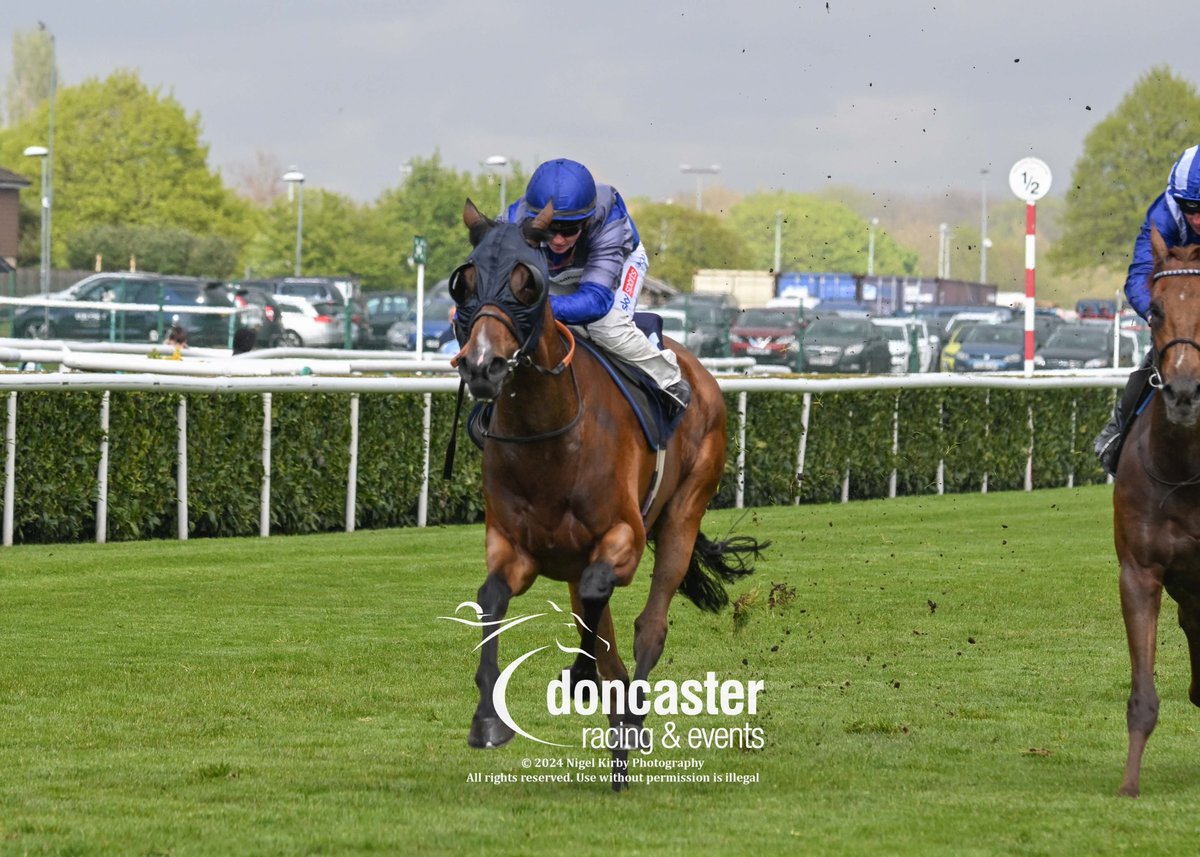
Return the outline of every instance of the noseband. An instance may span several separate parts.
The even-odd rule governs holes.
[[[1188,338],[1176,338],[1169,341],[1160,348],[1156,349],[1155,355],[1152,364],[1152,372],[1148,382],[1154,389],[1162,389],[1163,383],[1159,368],[1164,356],[1170,347],[1177,345],[1186,345],[1200,351],[1200,343]],[[1183,268],[1159,271],[1152,275],[1151,281],[1156,281],[1160,278],[1178,276],[1200,276],[1200,268]]]

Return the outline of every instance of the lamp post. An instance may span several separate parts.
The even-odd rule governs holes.
[[[773,270],[777,279],[781,273],[782,255],[782,230],[783,212],[778,209],[775,216],[775,233],[774,256]]]
[[[499,218],[504,219],[507,205],[506,192],[506,187],[507,169],[509,162],[508,157],[501,155],[494,155],[488,157],[483,163],[485,167],[503,170],[499,173],[500,177],[500,201]]]
[[[49,159],[49,148],[41,146],[30,146],[24,149],[23,154],[28,157],[36,157],[41,159],[41,202],[40,243],[40,276],[39,280],[41,297],[47,299],[49,291],[49,239],[50,201],[48,183]],[[48,307],[44,307],[44,322],[48,320]]]
[[[303,211],[303,195],[305,176],[294,165],[282,176],[282,180],[289,185],[289,201],[292,196],[293,188],[298,188],[297,225],[295,254],[294,275],[299,278],[301,274]]]
[[[949,225],[942,222],[939,226],[939,247],[938,270],[938,277],[944,279],[948,279],[950,275],[950,266],[949,262],[950,256],[948,235],[949,229]]]
[[[875,229],[879,222],[879,218],[873,217],[869,221],[868,255],[867,266],[867,276],[874,276]]]
[[[680,172],[684,174],[692,174],[696,175],[696,211],[703,211],[702,186],[702,177],[705,175],[714,175],[720,173],[720,168],[718,165],[704,166],[695,166],[683,163],[680,167]]]
[[[980,283],[986,283],[987,273],[987,250],[991,243],[987,236],[987,177],[988,171],[985,167],[981,172],[982,179],[981,186],[981,228],[980,251]]]

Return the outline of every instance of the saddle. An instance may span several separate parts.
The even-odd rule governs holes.
[[[576,343],[595,357],[630,405],[641,426],[644,438],[652,451],[664,451],[685,410],[674,414],[671,401],[644,371],[601,350],[576,329]],[[468,436],[481,450],[488,435],[492,414],[492,403],[476,403],[467,420]],[[663,349],[661,316],[648,312],[634,313],[634,321],[656,347]]]

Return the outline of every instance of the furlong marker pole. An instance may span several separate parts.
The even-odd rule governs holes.
[[[1024,373],[1027,378],[1032,376],[1034,367],[1035,339],[1035,266],[1036,202],[1029,200],[1026,206],[1025,269],[1025,333],[1024,356]]]
[[[1026,271],[1024,374],[1027,378],[1032,377],[1036,343],[1035,328],[1035,232],[1036,216],[1035,203],[1049,191],[1052,179],[1050,168],[1038,158],[1026,157],[1016,162],[1010,171],[1009,178],[1010,188],[1016,196],[1026,202],[1026,236],[1025,251]]]

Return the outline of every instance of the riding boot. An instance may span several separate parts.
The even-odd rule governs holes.
[[[1151,354],[1147,353],[1138,369],[1131,372],[1125,388],[1114,407],[1113,413],[1108,424],[1101,430],[1095,441],[1095,451],[1105,472],[1111,476],[1115,476],[1120,453],[1125,438],[1145,395],[1149,389],[1149,380],[1153,371]]]
[[[692,391],[690,385],[686,379],[681,378],[679,381],[664,390],[666,396],[672,403],[673,410],[672,417],[686,409],[690,403],[692,396]]]

